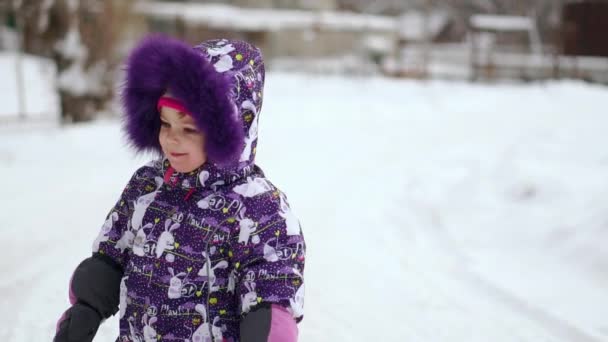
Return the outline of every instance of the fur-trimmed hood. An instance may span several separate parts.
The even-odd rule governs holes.
[[[129,141],[136,150],[162,152],[158,137],[160,129],[160,118],[156,108],[157,101],[168,89],[174,97],[182,101],[193,116],[198,127],[206,137],[206,152],[209,162],[221,167],[241,169],[254,163],[257,140],[257,125],[262,104],[262,96],[265,74],[262,56],[259,49],[243,41],[220,39],[210,40],[192,47],[179,40],[155,34],[143,39],[135,48],[126,61],[126,79],[121,94],[121,98],[125,113],[123,127]]]

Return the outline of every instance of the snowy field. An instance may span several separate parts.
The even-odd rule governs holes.
[[[608,89],[576,82],[523,85],[476,85],[436,81],[425,82],[329,77],[269,73],[261,122],[258,162],[273,182],[285,191],[302,222],[308,246],[306,272],[306,315],[300,327],[300,341],[447,341],[485,342],[490,341],[608,341],[608,117],[606,109]],[[57,317],[68,307],[68,279],[76,266],[88,253],[106,215],[134,170],[147,160],[126,150],[117,119],[64,127],[18,129],[1,122],[0,137],[0,241],[4,249],[0,269],[0,341],[51,341]],[[114,341],[119,326],[116,317],[103,324],[95,341]]]

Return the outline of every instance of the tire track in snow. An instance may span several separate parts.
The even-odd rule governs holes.
[[[570,323],[557,317],[510,292],[497,286],[487,279],[465,267],[459,267],[458,272],[452,272],[451,276],[455,276],[461,281],[482,291],[491,299],[498,303],[508,307],[535,322],[555,337],[565,341],[590,342],[601,342]],[[468,258],[457,248],[455,243],[449,237],[448,232],[444,228],[438,210],[428,205],[409,199],[406,206],[414,216],[422,216],[421,222],[428,223],[414,228],[417,234],[421,234],[427,237],[436,247],[437,254],[449,259],[458,260],[453,265],[465,265]]]

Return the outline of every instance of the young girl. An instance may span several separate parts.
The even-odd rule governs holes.
[[[193,47],[166,37],[154,35],[143,40],[127,60],[127,76],[122,98],[126,113],[124,127],[130,143],[140,151],[151,150],[163,156],[138,169],[109,213],[93,246],[93,254],[77,267],[70,282],[70,307],[59,320],[54,341],[92,341],[101,322],[116,313],[120,315],[120,334],[117,341],[192,341],[232,342],[275,341],[289,342],[297,340],[297,324],[303,317],[305,243],[298,220],[291,211],[286,196],[264,177],[264,173],[255,163],[259,114],[263,99],[264,67],[260,50],[242,41],[212,40]]]

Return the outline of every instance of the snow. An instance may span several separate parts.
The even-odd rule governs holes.
[[[58,85],[61,89],[65,90],[71,94],[76,96],[101,94],[105,91],[102,81],[107,70],[105,62],[101,61],[89,67],[89,70],[84,70],[83,60],[78,60],[59,75],[58,81]]]
[[[477,14],[479,15],[473,15],[470,20],[471,24],[474,28],[481,29],[499,31],[524,31],[528,32],[534,30],[534,23],[529,17],[510,16]]]
[[[27,117],[31,119],[38,120],[54,121],[59,120],[60,114],[60,102],[59,97],[55,90],[54,85],[56,82],[56,67],[50,60],[29,55],[21,54],[21,62],[23,73],[23,82],[25,90],[25,106],[24,110]],[[13,120],[19,117],[19,111],[20,113],[17,80],[17,61],[18,55],[14,52],[0,52],[0,92],[3,96],[2,108],[0,106],[0,125],[3,121]]]
[[[104,61],[99,61],[85,69],[88,55],[88,48],[84,46],[77,26],[72,26],[65,36],[64,39],[56,43],[55,50],[60,53],[66,58],[72,60],[72,63],[58,75],[58,84],[59,88],[75,96],[103,94],[105,89],[102,83],[107,69]]]
[[[168,19],[181,18],[186,21],[193,23],[203,23],[209,27],[218,28],[231,28],[252,31],[268,29],[273,30],[296,28],[312,26],[313,22],[313,18],[304,11],[285,11],[283,16],[269,15],[270,10],[245,9],[233,6],[216,4],[172,3],[146,2],[146,3],[137,3],[136,10],[151,16],[162,19]]]
[[[353,30],[364,31],[393,32],[396,28],[396,21],[393,17],[387,16],[372,15],[344,12],[320,12],[319,17],[319,25],[324,28],[339,30]]]
[[[269,178],[286,193],[303,226],[308,245],[306,315],[300,327],[300,342],[341,341],[604,341],[608,339],[608,250],[605,245],[608,237],[608,118],[603,105],[608,89],[571,81],[515,85],[484,85],[439,81],[420,82],[377,78],[351,78],[269,72],[257,159]],[[48,129],[4,130],[0,136],[1,211],[3,258],[0,264],[1,340],[20,342],[51,340],[55,322],[68,305],[68,283],[72,270],[87,256],[106,215],[134,170],[149,159],[135,156],[125,146],[118,119]],[[95,341],[114,341],[118,328],[115,316],[103,324]]]
[[[363,44],[366,49],[371,52],[383,54],[388,54],[394,51],[395,47],[395,41],[386,36],[380,35],[366,35],[363,40]]]
[[[142,2],[135,6],[136,11],[156,18],[168,20],[179,18],[191,23],[204,24],[209,27],[216,28],[226,28],[249,31],[272,31],[292,29],[306,29],[314,27],[336,30],[358,31],[394,32],[396,28],[396,21],[393,17],[340,12],[275,9],[246,8],[219,4],[185,3]]]
[[[423,12],[415,11],[410,11],[401,15],[399,19],[399,36],[411,41],[422,41],[430,39],[436,36],[446,25],[449,19],[449,14],[442,11],[431,11],[428,15]]]
[[[84,60],[88,55],[88,50],[82,43],[78,27],[76,26],[71,26],[69,30],[63,39],[57,42],[55,47],[55,51],[59,53],[66,58],[80,60]]]

